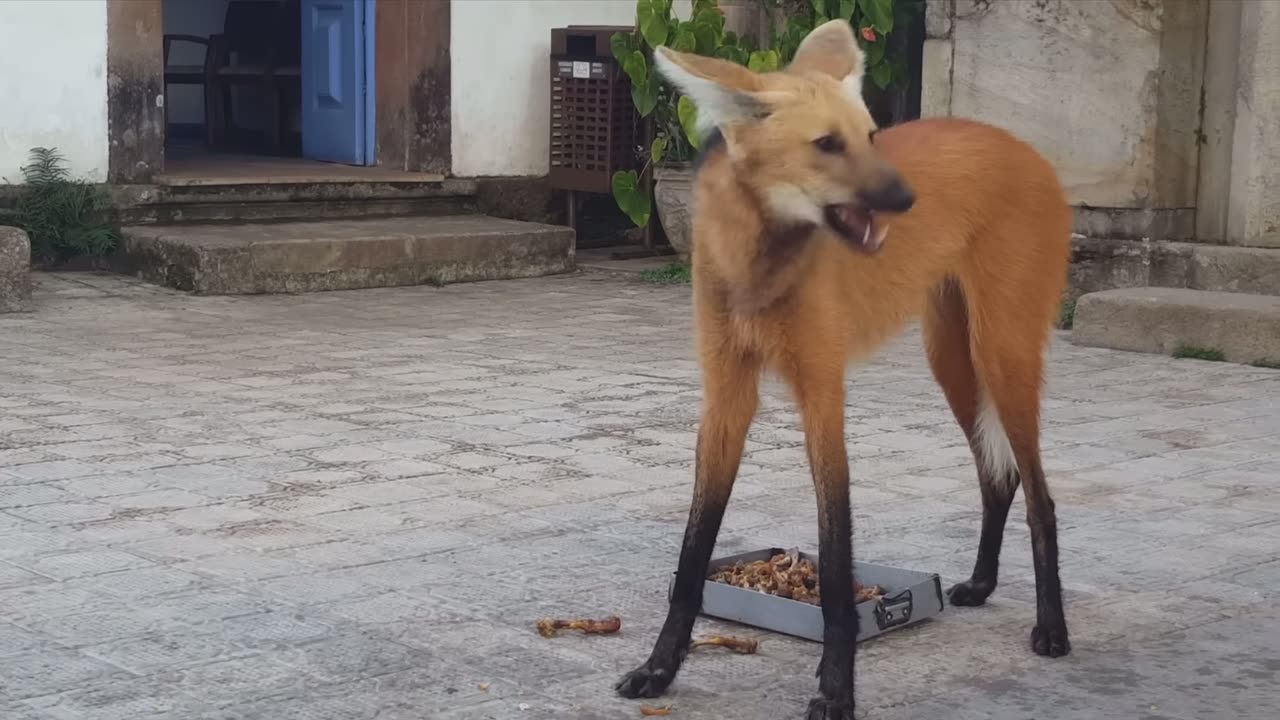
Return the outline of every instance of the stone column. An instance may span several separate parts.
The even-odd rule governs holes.
[[[726,20],[725,26],[726,30],[734,32],[740,36],[751,36],[759,42],[767,39],[767,23],[758,0],[720,0],[719,6]]]
[[[1246,0],[1241,3],[1234,127],[1231,142],[1231,164],[1226,239],[1229,244],[1280,248],[1280,4],[1272,0]]]
[[[925,13],[926,37],[923,46],[921,85],[921,117],[951,116],[953,42],[952,31],[955,8],[953,0],[927,0]]]

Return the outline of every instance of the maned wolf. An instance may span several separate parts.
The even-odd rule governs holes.
[[[799,406],[818,504],[821,602],[825,628],[818,697],[808,707],[809,720],[853,718],[855,637],[858,631],[853,588],[849,471],[843,432],[846,366],[872,353],[913,318],[922,316],[929,363],[975,456],[984,512],[973,577],[948,590],[954,605],[981,605],[996,587],[998,559],[1006,517],[1018,484],[1024,488],[1036,575],[1037,617],[1029,639],[1035,653],[1057,658],[1070,650],[1060,588],[1055,508],[1045,481],[1039,451],[1039,411],[1045,348],[1065,284],[1072,216],[1051,165],[1027,144],[990,125],[954,119],[917,120],[878,132],[860,94],[865,61],[847,21],[834,20],[811,31],[786,69],[760,74],[726,61],[657,48],[656,63],[663,75],[695,101],[705,130],[718,129],[706,143],[695,187],[693,282],[697,342],[704,383],[704,406],[697,444],[695,488],[669,612],[649,659],[618,682],[617,691],[625,697],[656,697],[671,684],[687,651],[710,559],[757,404],[761,372],[775,371],[788,383]]]

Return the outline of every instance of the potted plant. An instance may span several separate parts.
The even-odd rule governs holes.
[[[727,31],[718,0],[693,0],[690,19],[681,20],[672,13],[672,0],[637,0],[636,29],[630,33],[616,33],[612,39],[612,52],[632,82],[632,99],[639,115],[652,121],[652,139],[648,147],[640,148],[644,159],[642,170],[616,172],[611,182],[616,203],[638,227],[648,224],[655,205],[664,232],[676,253],[686,257],[691,253],[692,160],[701,142],[696,132],[697,110],[693,102],[662,81],[652,61],[653,49],[665,45],[680,51],[728,59],[760,69],[776,69],[778,60],[776,51],[758,51],[752,38]],[[645,178],[651,169],[655,181],[652,198]]]
[[[753,37],[726,30],[718,0],[692,0],[690,19],[681,20],[672,13],[672,0],[636,0],[636,29],[630,33],[616,33],[611,40],[612,53],[632,82],[632,99],[639,115],[652,121],[652,139],[648,147],[639,149],[645,161],[640,171],[619,171],[612,177],[612,191],[617,204],[639,228],[647,225],[656,206],[662,228],[673,248],[685,259],[691,254],[692,176],[691,162],[702,140],[696,133],[697,109],[693,102],[663,81],[652,62],[653,49],[665,45],[676,50],[733,61],[758,72],[774,71],[789,62],[800,42],[816,26],[832,18],[843,17],[855,25],[867,54],[868,74],[874,83],[884,88],[906,73],[902,59],[887,57],[885,39],[906,6],[919,4],[920,0],[759,0],[761,9],[770,19],[768,47],[760,48]],[[650,170],[655,181],[652,196],[646,179]],[[780,13],[785,19],[781,31],[775,23]]]

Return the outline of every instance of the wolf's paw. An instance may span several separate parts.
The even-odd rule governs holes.
[[[810,700],[806,720],[854,720],[854,706],[852,702],[839,702],[821,697]]]
[[[1031,632],[1031,643],[1033,651],[1038,655],[1055,658],[1069,655],[1071,647],[1065,622],[1060,622],[1053,625],[1036,625]]]
[[[976,584],[971,580],[955,584],[947,592],[951,605],[961,607],[974,607],[983,605],[994,590],[994,586],[989,586],[982,584]]]
[[[624,675],[615,686],[615,690],[623,697],[631,699],[646,698],[656,698],[662,695],[673,681],[675,676],[675,670],[656,666],[651,659],[638,668]]]

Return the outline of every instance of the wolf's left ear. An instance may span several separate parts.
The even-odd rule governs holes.
[[[760,92],[759,76],[743,66],[721,59],[706,57],[675,51],[662,45],[654,50],[656,68],[666,79],[694,101],[698,109],[698,124],[700,133],[715,127],[722,128],[759,119],[768,115],[769,109],[765,94]]]
[[[857,102],[862,102],[861,90],[865,66],[865,54],[858,44],[849,21],[835,19],[824,23],[811,31],[801,42],[791,63],[785,71],[799,74],[810,73],[822,73],[841,81],[848,95]]]

